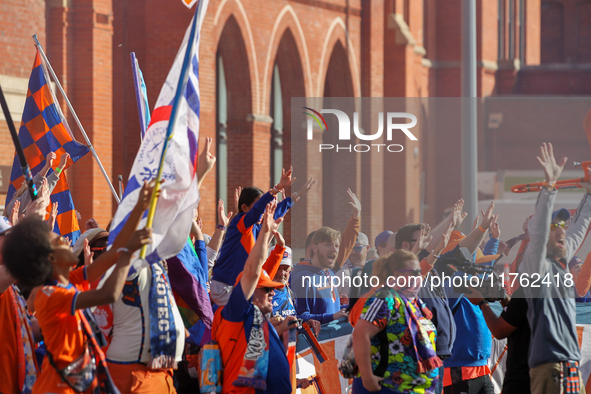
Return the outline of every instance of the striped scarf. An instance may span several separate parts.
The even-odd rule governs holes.
[[[18,383],[19,392],[22,394],[31,394],[33,386],[36,380],[38,369],[34,352],[34,342],[32,336],[32,331],[30,326],[28,313],[26,309],[26,304],[17,287],[13,285],[6,290],[13,303],[16,323],[16,329],[21,331],[16,333],[17,343]]]

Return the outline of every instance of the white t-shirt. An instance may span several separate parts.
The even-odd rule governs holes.
[[[106,355],[108,361],[116,363],[147,363],[151,360],[150,347],[149,293],[152,279],[151,266],[144,262],[138,271],[128,277],[122,293],[117,301],[109,306],[98,307],[94,313],[103,333],[112,335],[112,339]],[[177,341],[175,361],[181,361],[184,347],[185,331],[184,325],[174,298],[169,300],[172,308],[176,329]]]

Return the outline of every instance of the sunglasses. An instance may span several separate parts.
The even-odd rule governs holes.
[[[421,269],[403,269],[401,270],[397,270],[394,272],[410,272],[414,275],[412,276],[419,276],[421,273]]]
[[[354,252],[359,253],[365,248],[367,247],[364,245],[360,245],[362,246],[354,246],[353,249]]]
[[[264,290],[266,294],[268,294],[275,290],[275,288],[271,287],[264,287],[263,290]]]
[[[550,226],[551,231],[555,230],[559,227],[566,229],[568,226],[566,222],[565,221],[562,221],[558,222],[552,222]]]

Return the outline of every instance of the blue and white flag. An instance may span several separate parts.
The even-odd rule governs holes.
[[[125,189],[125,193],[112,222],[109,243],[111,244],[122,228],[137,201],[139,192],[144,181],[151,181],[156,177],[171,118],[171,113],[176,112],[176,117],[163,167],[163,183],[158,201],[153,224],[153,243],[148,246],[146,260],[150,263],[175,256],[182,250],[189,235],[195,208],[199,201],[196,172],[198,150],[200,99],[198,74],[200,31],[209,0],[200,0],[198,5],[196,14],[188,29],[171,69],[163,86],[152,114],[151,121],[136,157]],[[180,90],[180,99],[173,111],[177,85]],[[142,220],[139,228],[145,227],[147,215]],[[184,62],[188,51],[188,62]],[[135,270],[132,266],[130,273]]]
[[[141,139],[143,140],[148,126],[150,123],[150,114],[147,93],[147,88],[140,68],[139,67],[139,63],[135,55],[135,51],[130,53],[132,65],[132,69],[134,80],[134,85],[136,93],[136,99],[138,106],[139,119],[140,121]]]

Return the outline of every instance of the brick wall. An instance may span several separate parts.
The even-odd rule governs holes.
[[[461,93],[461,1],[411,0],[226,0],[211,0],[203,27],[200,56],[201,136],[216,138],[217,123],[216,86],[217,55],[223,58],[228,95],[228,208],[232,208],[234,187],[255,185],[266,191],[270,185],[271,113],[271,93],[274,64],[279,66],[283,99],[284,166],[293,165],[298,187],[310,176],[321,176],[323,160],[310,148],[323,139],[333,138],[317,131],[314,142],[301,143],[297,157],[292,157],[291,137],[303,131],[297,121],[292,131],[291,97],[355,96],[376,97],[459,97]],[[153,107],[195,9],[189,11],[178,1],[169,2],[164,8],[158,0],[86,0],[72,1],[11,0],[0,3],[0,75],[28,77],[34,54],[31,36],[36,31],[111,179],[115,181],[120,173],[126,181],[140,142],[137,108],[128,52],[135,51],[147,83],[150,106]],[[458,119],[445,119],[445,114],[435,114],[452,126],[438,129],[428,124],[417,125],[418,143],[402,142],[405,152],[387,156],[351,154],[325,161],[328,176],[297,207],[307,207],[306,215],[288,215],[285,228],[287,238],[292,237],[290,226],[299,232],[291,241],[296,247],[303,242],[301,235],[327,223],[342,230],[350,211],[345,191],[335,188],[346,184],[357,192],[363,203],[362,229],[371,239],[386,227],[393,230],[407,222],[420,220],[420,175],[425,172],[426,220],[433,222],[459,195],[459,176],[449,176],[460,172]],[[477,1],[478,96],[502,94],[588,94],[591,89],[585,66],[537,67],[540,62],[587,62],[591,57],[589,49],[591,8],[566,0],[525,0],[525,27],[521,30],[513,22],[513,57],[509,56],[509,25],[506,12],[502,14],[503,40],[499,42],[498,1]],[[96,163],[88,155],[68,173],[76,205],[85,218],[94,216],[105,226],[116,207]],[[200,213],[204,219],[206,232],[212,232],[216,219],[217,180],[214,173],[206,179],[201,192]],[[10,164],[14,153],[4,123],[0,122],[0,164]],[[428,104],[406,109],[416,114],[422,122],[430,115]],[[370,132],[377,129],[377,116],[366,116],[362,127]],[[82,140],[69,112],[65,110],[77,140]],[[480,170],[489,165],[485,154],[480,154]],[[478,148],[486,151],[489,140],[483,137]],[[561,15],[549,11],[560,8]],[[510,2],[504,1],[505,12]]]

